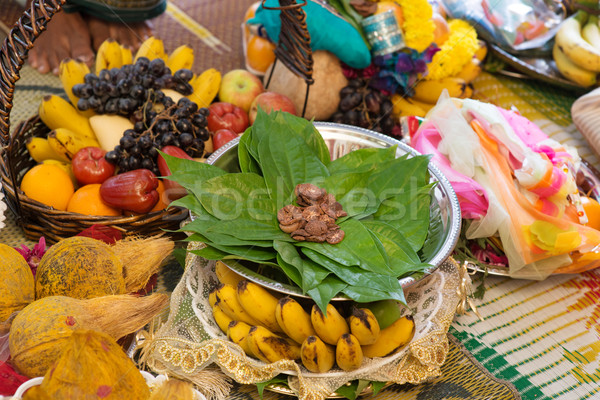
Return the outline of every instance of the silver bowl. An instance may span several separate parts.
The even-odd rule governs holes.
[[[461,213],[458,199],[449,181],[431,161],[428,167],[432,181],[438,181],[432,192],[430,232],[426,240],[428,247],[434,249],[429,257],[421,261],[432,266],[424,271],[426,276],[440,266],[451,254],[458,240],[461,227]],[[372,131],[353,126],[323,122],[313,122],[315,126],[322,136],[329,148],[332,159],[338,158],[352,151],[362,148],[385,148],[397,145],[397,157],[407,154],[415,156],[420,154],[405,143],[382,134]],[[256,264],[245,262],[236,262],[229,260],[225,260],[225,264],[233,270],[249,280],[279,292],[300,297],[306,297],[298,287],[281,283],[259,274],[256,270]],[[237,151],[238,137],[217,150],[208,158],[207,163],[217,166],[228,172],[240,172]],[[406,287],[423,278],[423,276],[417,277],[410,276],[400,279],[401,287]],[[340,297],[333,300],[348,300]]]

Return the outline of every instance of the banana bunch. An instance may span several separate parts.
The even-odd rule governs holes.
[[[427,113],[437,102],[441,94],[445,89],[450,97],[461,98],[467,98],[472,97],[473,93],[472,81],[482,72],[482,63],[487,54],[487,46],[484,41],[478,40],[478,47],[473,56],[462,68],[457,74],[447,77],[434,80],[420,79],[413,87],[414,94],[410,97],[397,94],[392,95],[391,99],[393,104],[393,115],[397,118],[407,116],[411,116],[424,117]]]
[[[576,13],[562,22],[556,34],[552,55],[558,71],[567,79],[584,87],[588,87],[595,86],[598,82],[598,74],[600,71],[600,29],[598,17],[594,15],[589,15],[585,12],[581,10]]]
[[[327,372],[335,366],[345,371],[355,370],[362,365],[364,357],[383,357],[393,354],[411,340],[414,330],[414,324],[411,317],[397,315],[398,308],[396,302],[378,302],[365,305],[354,304],[350,315],[345,319],[342,310],[330,303],[324,311],[315,305],[302,304],[290,296],[279,297],[259,285],[244,279],[221,262],[217,262],[215,270],[219,283],[209,294],[209,302],[212,308],[215,322],[231,341],[239,345],[246,355],[271,363],[282,359],[297,360],[309,371],[317,373]],[[384,329],[380,325],[375,313],[383,316]],[[393,321],[384,321],[392,316]]]

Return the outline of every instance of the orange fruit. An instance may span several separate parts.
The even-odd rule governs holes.
[[[159,179],[158,181],[158,185],[157,189],[156,189],[159,195],[159,200],[150,212],[160,211],[166,209],[169,203],[167,196],[164,194],[165,188],[163,181]]]
[[[66,211],[69,200],[74,192],[74,186],[72,181],[67,172],[56,165],[48,164],[38,164],[26,172],[21,183],[20,187],[27,197],[52,207],[58,210]]]
[[[404,21],[403,10],[398,4],[393,1],[381,1],[377,3],[377,8],[374,14],[379,14],[391,10],[393,11],[397,21],[398,25],[402,28]]]
[[[588,218],[588,222],[586,225],[596,230],[600,230],[600,203],[594,199],[590,197],[585,196],[581,196],[582,204]]]
[[[89,184],[81,187],[74,193],[69,202],[66,211],[87,215],[117,216],[121,215],[121,210],[112,207],[104,203],[100,195],[100,188],[101,184]]]
[[[248,65],[253,69],[260,72],[265,72],[275,59],[274,48],[275,50],[275,44],[264,38],[254,35],[252,35],[249,40],[247,46],[247,55]]]

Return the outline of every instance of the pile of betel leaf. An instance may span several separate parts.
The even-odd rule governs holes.
[[[188,208],[194,217],[182,230],[192,233],[187,240],[204,242],[207,247],[193,252],[207,259],[226,259],[247,260],[280,269],[286,277],[314,300],[322,310],[333,297],[344,295],[360,303],[392,298],[405,303],[399,278],[421,273],[428,265],[422,262],[425,240],[429,230],[432,182],[428,168],[429,156],[396,157],[397,147],[358,149],[332,161],[327,145],[311,121],[281,112],[267,113],[260,111],[254,123],[242,136],[238,145],[239,171],[228,172],[216,166],[164,155],[172,174],[169,178],[184,186],[189,194],[171,204]],[[301,183],[311,183],[334,195],[348,215],[337,219],[337,223],[345,233],[344,239],[337,244],[296,241],[278,228],[277,211],[286,205],[293,204],[295,186]]]

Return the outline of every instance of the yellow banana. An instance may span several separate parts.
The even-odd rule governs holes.
[[[579,11],[562,22],[555,36],[555,43],[571,62],[583,69],[595,72],[600,72],[600,49],[597,49],[582,37],[582,27],[585,23],[586,13]]]
[[[109,38],[104,40],[98,49],[96,56],[95,67],[95,72],[98,76],[100,72],[104,69],[119,68],[123,65],[122,56],[122,52],[120,44],[116,40]]]
[[[312,336],[317,335],[312,325],[311,317],[297,301],[290,297],[284,297],[279,300],[275,310],[275,314],[276,320],[281,330],[285,333],[292,339],[298,343],[302,344],[308,336]]]
[[[598,25],[598,17],[594,15],[590,15],[587,22],[583,27],[581,32],[582,37],[596,49],[600,51],[600,28]]]
[[[404,97],[403,95],[398,94],[394,94],[390,97],[393,105],[393,109],[392,114],[397,118],[405,116],[410,116],[425,117],[427,110],[416,104],[414,102],[411,98]]]
[[[134,62],[141,57],[145,57],[151,60],[158,58],[165,60],[167,60],[167,56],[165,52],[164,45],[163,41],[153,36],[151,36],[142,43],[139,48],[135,55]]]
[[[478,48],[475,52],[473,57],[477,59],[481,62],[483,62],[486,57],[488,52],[488,48],[486,42],[480,39],[478,41]]]
[[[133,54],[131,48],[121,45],[120,44],[121,58],[122,65],[126,65],[134,63],[133,62]]]
[[[317,373],[321,373],[329,371],[333,366],[335,362],[335,352],[334,347],[325,343],[316,336],[308,336],[302,343],[300,351],[302,364],[309,371]]]
[[[227,334],[228,338],[233,342],[239,345],[248,356],[254,357],[253,353],[248,344],[247,338],[250,330],[251,326],[241,321],[231,321],[228,325]]]
[[[65,128],[58,128],[48,133],[48,142],[54,151],[71,160],[78,151],[86,147],[99,147],[99,144],[97,140],[87,138]]]
[[[213,68],[210,68],[201,73],[200,75],[192,79],[190,83],[193,88],[193,93],[187,96],[186,97],[196,103],[199,107],[208,107],[215,98],[219,90],[221,82],[221,73],[217,70]]]
[[[249,349],[255,357],[265,362],[272,363],[284,359],[295,360],[300,358],[300,345],[288,338],[277,335],[266,328],[262,326],[252,326],[247,337],[247,342]]]
[[[241,321],[251,325],[258,325],[259,323],[246,312],[239,302],[236,289],[232,285],[222,284],[217,287],[214,294],[215,302],[223,311],[227,315],[234,320]]]
[[[479,76],[482,71],[481,62],[478,58],[473,57],[462,69],[459,73],[455,76],[462,79],[467,83],[471,83],[477,76]]]
[[[221,261],[216,261],[215,268],[215,272],[218,279],[221,283],[228,284],[232,285],[233,287],[237,287],[238,283],[244,279],[244,278],[235,272]]]
[[[366,308],[361,308],[353,307],[352,314],[349,318],[350,331],[356,338],[361,345],[369,345],[375,343],[380,333],[380,326],[372,311]]]
[[[573,63],[563,52],[556,42],[553,48],[553,58],[557,68],[562,75],[569,80],[578,84],[584,87],[589,87],[595,85],[597,82],[597,73],[595,72],[584,69]]]
[[[56,152],[50,145],[47,138],[37,137],[29,137],[26,141],[25,145],[30,155],[35,161],[39,163],[49,159],[57,160],[66,162],[71,161],[63,155]]]
[[[336,362],[339,368],[346,371],[351,371],[360,367],[364,358],[362,349],[358,339],[348,332],[340,337],[337,343],[335,352],[336,356]]]
[[[50,164],[55,165],[62,169],[68,174],[72,181],[75,188],[77,188],[79,185],[75,176],[73,172],[71,163],[52,159],[47,159],[42,162],[44,164]]]
[[[120,115],[103,114],[101,115],[95,115],[89,118],[89,122],[102,149],[106,151],[111,151],[118,145],[123,134],[128,129],[133,129],[134,125],[129,119]]]
[[[85,63],[71,59],[66,59],[60,62],[59,75],[63,88],[71,103],[73,105],[77,108],[78,97],[74,95],[72,89],[74,85],[84,83],[84,78],[86,74],[90,73],[90,69]],[[82,111],[78,109],[79,112],[86,117],[89,117],[95,114],[93,110]]]
[[[326,343],[334,345],[337,344],[339,338],[344,334],[350,332],[349,327],[346,321],[333,305],[329,303],[326,309],[326,315],[321,311],[317,305],[313,305],[311,313],[311,321],[314,329],[318,336]]]
[[[66,100],[56,95],[47,95],[43,97],[38,110],[39,118],[51,129],[64,128],[91,139],[95,139],[96,137],[91,127],[89,119],[82,115]]]
[[[167,67],[171,68],[172,73],[181,69],[191,69],[193,65],[194,61],[194,52],[193,48],[188,45],[184,44],[175,49],[168,57],[166,63]]]
[[[411,316],[404,316],[386,328],[381,330],[379,337],[375,343],[362,347],[364,356],[369,357],[384,357],[392,354],[398,351],[403,346],[411,340],[414,330],[414,323]]]
[[[237,295],[239,302],[248,315],[266,328],[273,332],[283,332],[278,324],[274,313],[278,303],[278,298],[274,296],[268,291],[259,285],[243,279],[237,286]]]
[[[225,333],[227,333],[228,329],[229,323],[233,321],[229,316],[225,314],[221,308],[217,305],[212,307],[213,315],[213,319],[214,317],[215,321],[221,330]]]
[[[437,80],[420,80],[414,87],[414,93],[413,97],[417,100],[427,103],[436,104],[443,90],[447,90],[450,97],[459,97],[464,98],[465,91],[467,90],[468,84],[463,79],[455,77],[449,77]]]

